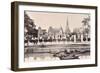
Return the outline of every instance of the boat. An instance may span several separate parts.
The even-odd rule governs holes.
[[[79,59],[79,56],[74,55],[71,55],[67,56],[61,56],[59,57],[61,61],[62,60],[66,60],[75,59]]]

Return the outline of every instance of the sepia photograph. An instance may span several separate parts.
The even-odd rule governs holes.
[[[97,7],[95,6],[74,5],[64,4],[58,4],[42,3],[22,2],[13,2],[11,6],[12,6],[11,13],[12,18],[11,29],[12,38],[11,53],[11,69],[14,71],[18,71],[35,70],[54,69],[67,68],[86,67],[98,66],[97,65]]]
[[[65,13],[55,12],[45,12],[27,11],[28,10],[24,11],[24,50],[25,48],[24,55],[24,61],[26,62],[43,61],[48,61],[61,60],[65,60],[84,59],[88,59],[92,58],[89,56],[91,55],[90,52],[90,43],[91,39],[90,34],[91,33],[90,28],[91,28],[90,24],[91,18],[90,20],[91,15],[89,14],[83,13],[74,13],[68,12],[70,13],[64,12]]]

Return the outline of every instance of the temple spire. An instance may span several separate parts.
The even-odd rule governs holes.
[[[70,32],[68,20],[68,17],[67,20],[65,30],[65,34],[69,34]]]

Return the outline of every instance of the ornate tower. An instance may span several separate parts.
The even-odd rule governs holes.
[[[70,32],[68,20],[68,17],[67,20],[65,30],[65,34],[69,34]]]

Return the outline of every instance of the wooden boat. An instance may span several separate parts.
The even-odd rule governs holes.
[[[73,56],[61,56],[59,57],[61,61],[62,60],[66,60],[75,59],[79,59],[79,56],[71,55]]]

